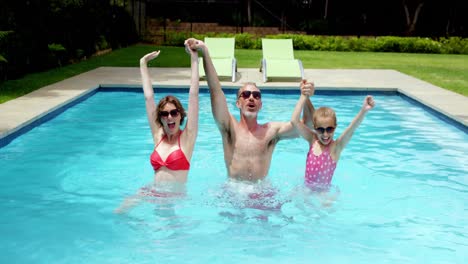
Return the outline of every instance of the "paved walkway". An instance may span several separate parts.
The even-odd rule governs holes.
[[[410,97],[468,127],[468,97],[446,90],[394,70],[335,70],[305,69],[306,78],[315,82],[317,90],[324,90],[328,88],[348,90],[364,90],[397,91]],[[111,67],[101,67],[42,88],[24,96],[0,105],[0,139],[26,126],[37,119],[92,90],[100,85],[109,86],[129,85],[140,86],[141,82],[139,68]],[[237,79],[234,84],[228,79],[220,81],[223,87],[237,88],[247,81],[253,81],[260,87],[277,87],[281,89],[289,89],[285,87],[293,87],[297,89],[300,80],[276,80],[266,83],[262,83],[262,76],[258,69],[238,69]],[[175,85],[189,85],[190,73],[190,68],[150,68],[150,72],[155,84],[164,86]],[[200,85],[206,85],[206,81],[201,81]]]

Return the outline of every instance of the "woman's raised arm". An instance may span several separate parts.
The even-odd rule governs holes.
[[[187,114],[187,124],[185,129],[185,133],[187,138],[187,150],[193,150],[198,131],[199,113],[199,73],[198,52],[193,50],[189,48],[187,42],[185,44],[186,48],[186,52],[190,54],[191,64],[191,81],[189,93],[188,109]]]
[[[143,56],[140,60],[140,70],[142,79],[142,83],[145,100],[146,109],[148,121],[152,132],[153,140],[155,140],[155,136],[157,132],[160,128],[155,121],[156,115],[156,105],[154,99],[154,92],[149,74],[148,66],[147,65],[149,61],[155,58],[159,55],[160,51],[154,51]]]

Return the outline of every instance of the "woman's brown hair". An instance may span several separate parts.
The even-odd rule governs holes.
[[[163,125],[161,121],[161,116],[160,114],[166,104],[170,103],[174,105],[179,112],[181,116],[180,124],[182,127],[186,114],[185,110],[179,100],[175,97],[171,95],[167,95],[169,96],[166,96],[160,100],[157,106],[156,113],[156,120],[155,120],[160,126],[164,126]]]

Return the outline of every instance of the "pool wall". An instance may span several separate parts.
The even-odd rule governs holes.
[[[69,108],[86,100],[98,92],[117,92],[115,91],[142,93],[141,86],[135,85],[102,85],[91,89],[77,97],[72,99],[53,109],[27,122],[21,126],[6,133],[0,138],[0,148],[6,146],[16,138],[36,127],[58,116]],[[370,94],[375,95],[380,95],[399,96],[403,99],[411,103],[419,106],[441,120],[456,127],[466,133],[468,133],[468,127],[456,120],[444,114],[439,112],[428,106],[400,92],[395,88],[394,90],[374,88],[349,88],[349,90],[345,90],[341,86],[339,89],[331,87],[316,87],[315,95],[366,95]],[[262,92],[272,94],[299,94],[297,87],[286,87],[275,87],[272,89],[261,87]],[[173,92],[177,93],[182,92],[186,92],[189,87],[181,85],[177,86],[168,85],[163,87],[159,86],[154,91],[161,91],[169,89]],[[222,88],[226,94],[236,94],[239,86],[226,86]],[[200,86],[200,93],[210,94],[207,86]]]

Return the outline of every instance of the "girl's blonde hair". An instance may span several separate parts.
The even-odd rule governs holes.
[[[337,120],[335,111],[332,108],[328,107],[320,107],[320,108],[315,110],[313,115],[313,119],[314,127],[317,120],[317,119],[322,118],[330,118],[333,120],[335,128],[337,125]]]

